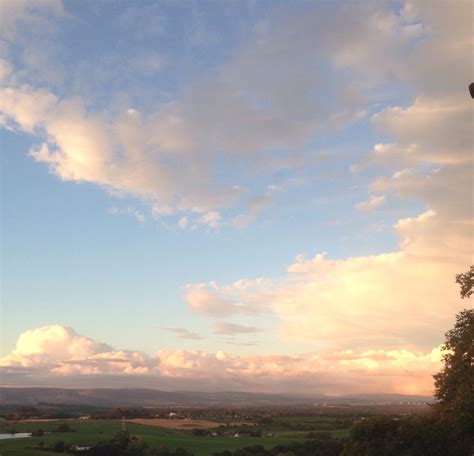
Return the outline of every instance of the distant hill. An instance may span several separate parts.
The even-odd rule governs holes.
[[[384,402],[397,403],[401,402],[406,403],[421,402],[434,403],[434,398],[430,396],[412,395],[400,394],[389,393],[385,394],[355,394],[343,396],[340,398],[355,401],[367,402],[376,403]]]
[[[389,394],[361,394],[338,397],[324,396],[306,396],[236,392],[196,392],[182,391],[172,392],[148,389],[111,389],[103,388],[91,389],[33,388],[12,388],[0,387],[0,404],[35,405],[40,403],[78,405],[90,405],[102,407],[170,407],[177,406],[200,407],[217,407],[221,406],[232,407],[253,406],[257,407],[270,406],[299,406],[328,403],[345,405],[354,404],[364,405],[375,404],[385,402],[396,403],[432,402],[433,398],[425,396],[416,396]]]

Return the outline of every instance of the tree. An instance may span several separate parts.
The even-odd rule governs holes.
[[[438,374],[434,375],[435,383],[435,396],[439,402],[437,408],[447,426],[451,427],[454,437],[469,447],[474,445],[474,320],[474,309],[465,309],[457,315],[454,327],[446,333],[446,341],[443,347],[445,353],[443,357],[444,367]],[[461,287],[460,294],[462,298],[468,298],[472,295],[474,266],[470,266],[470,271],[456,276],[456,281]]]
[[[456,283],[460,284],[461,289],[460,294],[463,299],[466,297],[468,298],[472,295],[474,286],[474,265],[471,265],[469,271],[456,275]]]
[[[128,431],[123,431],[121,430],[117,432],[112,441],[113,445],[120,449],[127,449],[131,439]]]
[[[442,371],[434,376],[435,380],[435,397],[444,404],[453,406],[466,404],[467,394],[470,392],[474,399],[474,368],[473,364],[474,356],[474,309],[465,309],[456,316],[456,322],[453,329],[446,333],[446,341],[443,348],[446,353],[443,355],[444,367]]]
[[[465,453],[454,448],[449,435],[443,425],[434,414],[424,414],[404,417],[395,420],[391,417],[382,416],[370,418],[364,421],[355,424],[351,430],[351,437],[346,443],[342,456],[411,456],[415,455],[426,456],[464,456]]]
[[[51,449],[54,452],[63,452],[65,451],[65,447],[66,443],[63,441],[58,441],[56,442],[55,442]]]
[[[69,426],[69,425],[65,423],[61,423],[58,427],[55,432],[70,432],[72,431]]]

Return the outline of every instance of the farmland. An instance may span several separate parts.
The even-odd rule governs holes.
[[[336,420],[330,417],[292,417],[291,421],[280,419],[268,424],[235,426],[231,423],[224,425],[207,420],[183,420],[138,420],[125,422],[126,430],[133,436],[145,442],[148,448],[157,448],[166,447],[172,450],[183,448],[197,456],[207,456],[219,451],[232,450],[257,444],[269,448],[290,442],[307,440],[309,429],[329,431],[334,437],[341,438],[348,435],[348,429],[337,429]],[[0,440],[0,455],[5,456],[43,456],[59,454],[46,449],[53,447],[56,442],[61,441],[80,446],[91,446],[111,440],[121,428],[121,420],[60,420],[56,421],[41,421],[15,422],[7,421],[0,423],[0,433],[8,433],[13,429],[17,432],[37,432],[41,429],[44,434],[21,439]],[[70,432],[57,432],[59,426],[67,423]],[[213,432],[203,433],[203,426],[214,426]],[[183,421],[187,421],[188,427],[183,428]],[[255,436],[250,436],[250,429]],[[192,431],[199,428],[201,432]],[[335,423],[330,430],[331,422]]]
[[[128,423],[140,424],[141,425],[159,427],[167,429],[173,429],[177,430],[184,429],[210,429],[220,427],[221,423],[206,420],[186,419],[165,419],[137,419],[127,420]]]

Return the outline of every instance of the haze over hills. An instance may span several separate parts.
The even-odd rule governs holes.
[[[33,405],[41,403],[79,405],[91,405],[107,407],[122,406],[120,407],[175,406],[212,407],[229,406],[233,407],[246,406],[274,406],[309,405],[315,403],[352,404],[365,405],[382,402],[399,403],[433,402],[433,398],[428,396],[417,396],[393,394],[361,394],[341,396],[340,397],[319,395],[315,396],[286,395],[229,391],[230,392],[216,392],[166,391],[147,389],[90,389],[32,388],[9,388],[1,387],[0,392],[0,404]]]

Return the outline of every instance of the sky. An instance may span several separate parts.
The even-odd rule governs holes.
[[[460,299],[454,276],[473,264],[473,105],[467,87],[474,78],[472,67],[473,34],[471,2],[383,1],[142,1],[0,0],[0,133],[2,185],[2,279],[0,383],[7,386],[142,387],[170,390],[227,390],[315,394],[386,393],[433,394],[432,374],[440,370],[444,333],[452,327],[456,313],[471,304]]]

